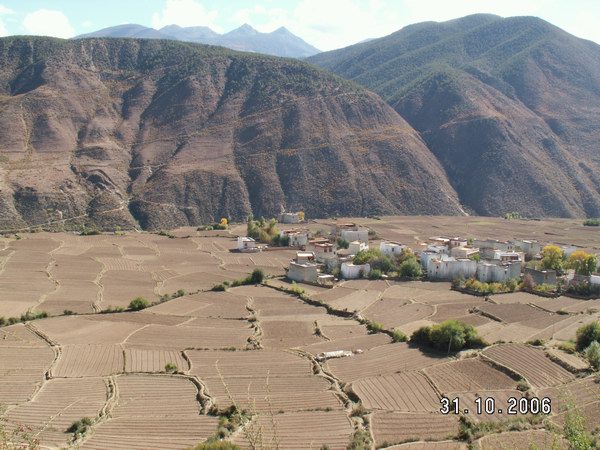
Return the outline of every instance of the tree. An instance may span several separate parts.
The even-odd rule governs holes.
[[[597,263],[597,259],[592,255],[582,250],[577,250],[570,255],[567,263],[567,267],[574,270],[577,274],[585,276],[589,276],[596,271]]]
[[[146,308],[150,305],[149,301],[143,297],[138,297],[131,301],[129,305],[129,309],[133,311],[138,311],[142,310]]]
[[[297,213],[298,215],[299,220],[300,222],[304,222],[305,220],[305,213],[302,211],[301,211]]]
[[[589,347],[593,341],[600,341],[600,323],[596,321],[582,326],[577,329],[576,334],[576,346],[578,351],[582,351]]]
[[[422,269],[420,265],[415,258],[411,258],[413,259],[408,259],[404,261],[400,264],[399,271],[400,276],[404,277],[415,278],[419,278],[422,274]]]
[[[447,320],[439,324],[432,326],[429,330],[428,336],[429,344],[436,349],[448,352],[453,351],[458,351],[464,348],[468,348],[481,347],[487,344],[478,336],[477,332],[473,326],[454,320]]]
[[[592,367],[596,370],[600,370],[600,345],[597,341],[593,341],[587,348],[585,351],[586,358]]]
[[[253,284],[258,284],[262,283],[265,277],[265,275],[262,269],[254,269],[250,276],[250,282]]]
[[[542,256],[541,263],[542,267],[547,270],[552,270],[561,271],[563,267],[564,259],[565,256],[563,251],[559,247],[552,245],[548,245],[543,248],[541,255]]]

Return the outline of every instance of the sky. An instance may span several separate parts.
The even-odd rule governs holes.
[[[600,0],[278,0],[0,0],[0,36],[30,34],[68,38],[107,27],[128,23],[135,23],[156,28],[172,24],[183,26],[207,26],[220,33],[227,32],[246,23],[263,32],[270,32],[283,26],[321,50],[330,50],[350,45],[366,39],[384,36],[412,23],[427,21],[442,21],[477,13],[491,13],[506,17],[510,16],[529,15],[540,17],[577,36],[600,43]]]

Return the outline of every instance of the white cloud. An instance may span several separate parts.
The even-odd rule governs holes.
[[[23,27],[28,34],[50,36],[62,38],[69,38],[75,36],[75,30],[71,25],[66,15],[60,11],[43,9],[40,9],[26,15],[23,21]]]
[[[8,35],[9,34],[7,29],[2,18],[3,15],[10,15],[14,13],[12,10],[2,5],[0,5],[0,37],[3,37]]]
[[[217,25],[215,21],[219,13],[214,10],[208,10],[201,4],[194,0],[166,0],[165,6],[161,12],[152,14],[152,26],[157,29],[169,25],[174,24],[185,27],[190,26],[207,26],[218,32],[222,32],[221,27]]]

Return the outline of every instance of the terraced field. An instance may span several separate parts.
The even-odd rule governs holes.
[[[230,252],[235,246],[236,225],[228,238],[209,233],[202,237],[193,229],[174,230],[175,238],[146,234],[84,236],[42,233],[24,235],[22,239],[0,238],[0,317],[44,310],[55,317],[0,327],[0,406],[7,406],[4,418],[10,426],[30,426],[45,448],[77,447],[84,449],[184,449],[215,435],[219,425],[218,410],[222,413],[234,404],[250,413],[252,420],[226,438],[250,449],[258,432],[264,447],[346,449],[356,431],[364,430],[376,439],[374,445],[392,449],[465,449],[465,442],[458,442],[459,417],[439,415],[440,395],[460,396],[462,408],[475,409],[475,396],[494,396],[498,408],[506,409],[505,398],[524,394],[516,390],[518,374],[533,386],[528,395],[551,397],[554,411],[549,419],[560,430],[569,401],[579,405],[591,432],[600,424],[599,385],[580,358],[554,349],[555,342],[573,339],[578,326],[599,319],[600,301],[585,301],[566,298],[548,299],[522,293],[495,295],[490,301],[450,290],[450,283],[355,280],[342,282],[332,289],[305,285],[310,302],[275,289],[292,287],[282,276],[294,251],[286,250],[247,254]],[[450,355],[428,352],[405,343],[393,343],[390,334],[371,333],[356,319],[379,322],[388,330],[399,329],[409,334],[418,327],[454,318],[473,325],[488,339],[521,342],[537,337],[548,340],[545,349],[521,344],[499,344],[471,354]],[[550,435],[541,430],[491,435],[473,443],[474,448],[528,448],[529,442],[545,449]],[[270,286],[241,286],[222,292],[207,291],[216,283],[245,277],[256,266],[277,277],[268,280]],[[132,298],[142,295],[157,303],[143,311],[97,314],[105,307],[127,306]],[[76,443],[65,429],[85,416],[93,419],[91,429]],[[352,356],[322,360],[321,352],[352,351]],[[190,293],[161,302],[159,297],[182,289]],[[478,417],[470,413],[471,420],[498,421],[506,416]],[[175,364],[175,373],[166,373],[166,364]],[[546,353],[571,370],[556,364]],[[515,379],[504,372],[516,372]],[[422,234],[411,229],[410,236]]]

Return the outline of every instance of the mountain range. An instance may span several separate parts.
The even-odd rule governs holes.
[[[391,35],[309,58],[307,62],[178,41],[140,38],[91,38],[67,40],[37,37],[0,38],[0,229],[42,225],[65,219],[68,228],[87,223],[101,228],[130,227],[161,229],[211,222],[224,217],[242,221],[249,215],[270,217],[285,209],[303,209],[309,217],[399,214],[459,214],[500,215],[515,211],[526,217],[600,217],[600,46],[575,37],[539,19],[528,17],[502,18],[490,15],[475,15],[447,22],[413,24]]]
[[[443,167],[462,204],[471,212],[483,215],[496,215],[515,210],[525,216],[600,216],[600,45],[577,38],[543,20],[532,17],[503,18],[492,15],[474,15],[442,23],[428,22],[409,26],[389,36],[311,57],[309,61],[368,88],[379,94],[417,131]]]
[[[146,39],[98,39],[64,40],[35,37],[0,38],[0,229],[41,225],[67,218],[66,227],[80,226],[82,221],[104,229],[140,227],[150,230],[212,222],[223,217],[242,221],[249,215],[272,217],[284,208],[305,210],[308,217],[336,215],[361,216],[371,214],[459,214],[461,206],[440,165],[419,136],[392,108],[368,90],[301,61],[231,51],[220,47]]]
[[[261,33],[249,25],[245,24],[225,34],[220,34],[205,26],[183,27],[176,25],[166,26],[157,30],[152,28],[136,24],[125,24],[106,28],[90,33],[77,36],[73,39],[89,38],[94,37],[159,39],[172,40],[223,46],[234,50],[259,53],[284,57],[303,58],[319,53],[318,49],[307,43],[284,27],[279,28],[271,33]]]

